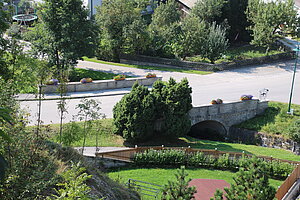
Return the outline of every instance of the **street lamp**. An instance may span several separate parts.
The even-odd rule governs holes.
[[[291,106],[293,91],[295,78],[297,66],[298,57],[300,49],[299,44],[299,43],[298,41],[297,48],[292,50],[297,52],[296,55],[296,59],[294,69],[293,75],[291,88],[289,101],[287,114],[291,114],[292,116],[293,112],[291,110]]]

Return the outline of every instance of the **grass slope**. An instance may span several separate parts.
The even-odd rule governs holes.
[[[118,74],[109,73],[98,71],[83,69],[79,68],[75,68],[71,73],[69,77],[69,79],[71,82],[75,82],[79,81],[83,78],[92,78],[94,80],[103,80],[114,79],[112,78]]]
[[[289,115],[287,114],[288,104],[284,103],[274,102],[269,102],[269,107],[265,112],[265,113],[259,116],[257,116],[238,125],[237,127],[253,130],[270,134],[284,135],[282,136],[288,137],[289,132],[289,128],[295,121],[295,120],[299,119],[300,113],[300,105],[297,105],[293,104],[292,107],[294,110],[294,115]]]
[[[202,71],[187,69],[179,68],[175,68],[163,67],[153,66],[137,65],[125,64],[110,62],[99,60],[95,58],[91,58],[83,57],[84,60],[87,61],[98,63],[111,65],[115,66],[119,66],[131,68],[145,69],[152,70],[166,71],[177,72],[186,73],[203,75],[210,74],[213,72],[206,71]]]
[[[230,143],[214,141],[201,140],[186,136],[172,141],[169,138],[164,140],[162,139],[158,139],[150,143],[152,144],[146,144],[147,145],[158,146],[163,144],[166,146],[180,146],[185,147],[190,146],[193,148],[210,149],[214,149],[216,148],[221,151],[239,152],[243,152],[259,156],[273,156],[274,158],[290,160],[296,161],[300,161],[300,156],[298,156],[289,151],[278,149],[262,147],[253,145],[249,145],[234,143]],[[98,135],[99,139],[98,146],[129,146],[126,144],[124,144],[124,140],[121,136],[113,134],[113,119],[105,119],[101,120],[102,126],[101,130]],[[89,131],[86,142],[86,146],[96,146],[96,136],[97,128],[94,128]],[[50,129],[50,134],[51,140],[56,142],[58,141],[59,125],[55,124],[56,125],[49,125]],[[81,146],[83,142],[83,138],[78,141],[73,143],[72,146]],[[83,127],[83,122],[78,123]],[[138,144],[141,145],[145,145],[145,144]],[[81,132],[83,132],[82,128]],[[83,134],[79,133],[77,134]]]

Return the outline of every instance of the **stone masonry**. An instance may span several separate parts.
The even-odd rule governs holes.
[[[199,106],[200,107],[194,107],[190,110],[189,114],[192,126],[204,121],[215,121],[221,123],[225,129],[227,134],[229,133],[229,129],[232,125],[240,123],[254,117],[255,116],[264,112],[265,109],[268,108],[268,101],[260,101],[257,99],[252,99],[254,100],[249,100],[234,102],[219,104]]]

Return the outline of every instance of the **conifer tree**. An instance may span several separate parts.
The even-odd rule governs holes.
[[[194,195],[197,192],[194,186],[192,187],[191,188],[188,184],[191,180],[192,179],[187,179],[188,174],[185,171],[185,167],[183,166],[179,169],[178,170],[176,175],[175,173],[176,179],[176,181],[172,182],[173,181],[168,181],[168,184],[164,186],[163,191],[162,200],[190,200],[195,198]]]

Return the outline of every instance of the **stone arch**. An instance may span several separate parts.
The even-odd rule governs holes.
[[[200,139],[217,140],[222,141],[224,140],[226,135],[227,135],[227,131],[224,125],[220,122],[213,120],[206,120],[195,124],[192,126],[188,134],[190,136],[195,137]]]

